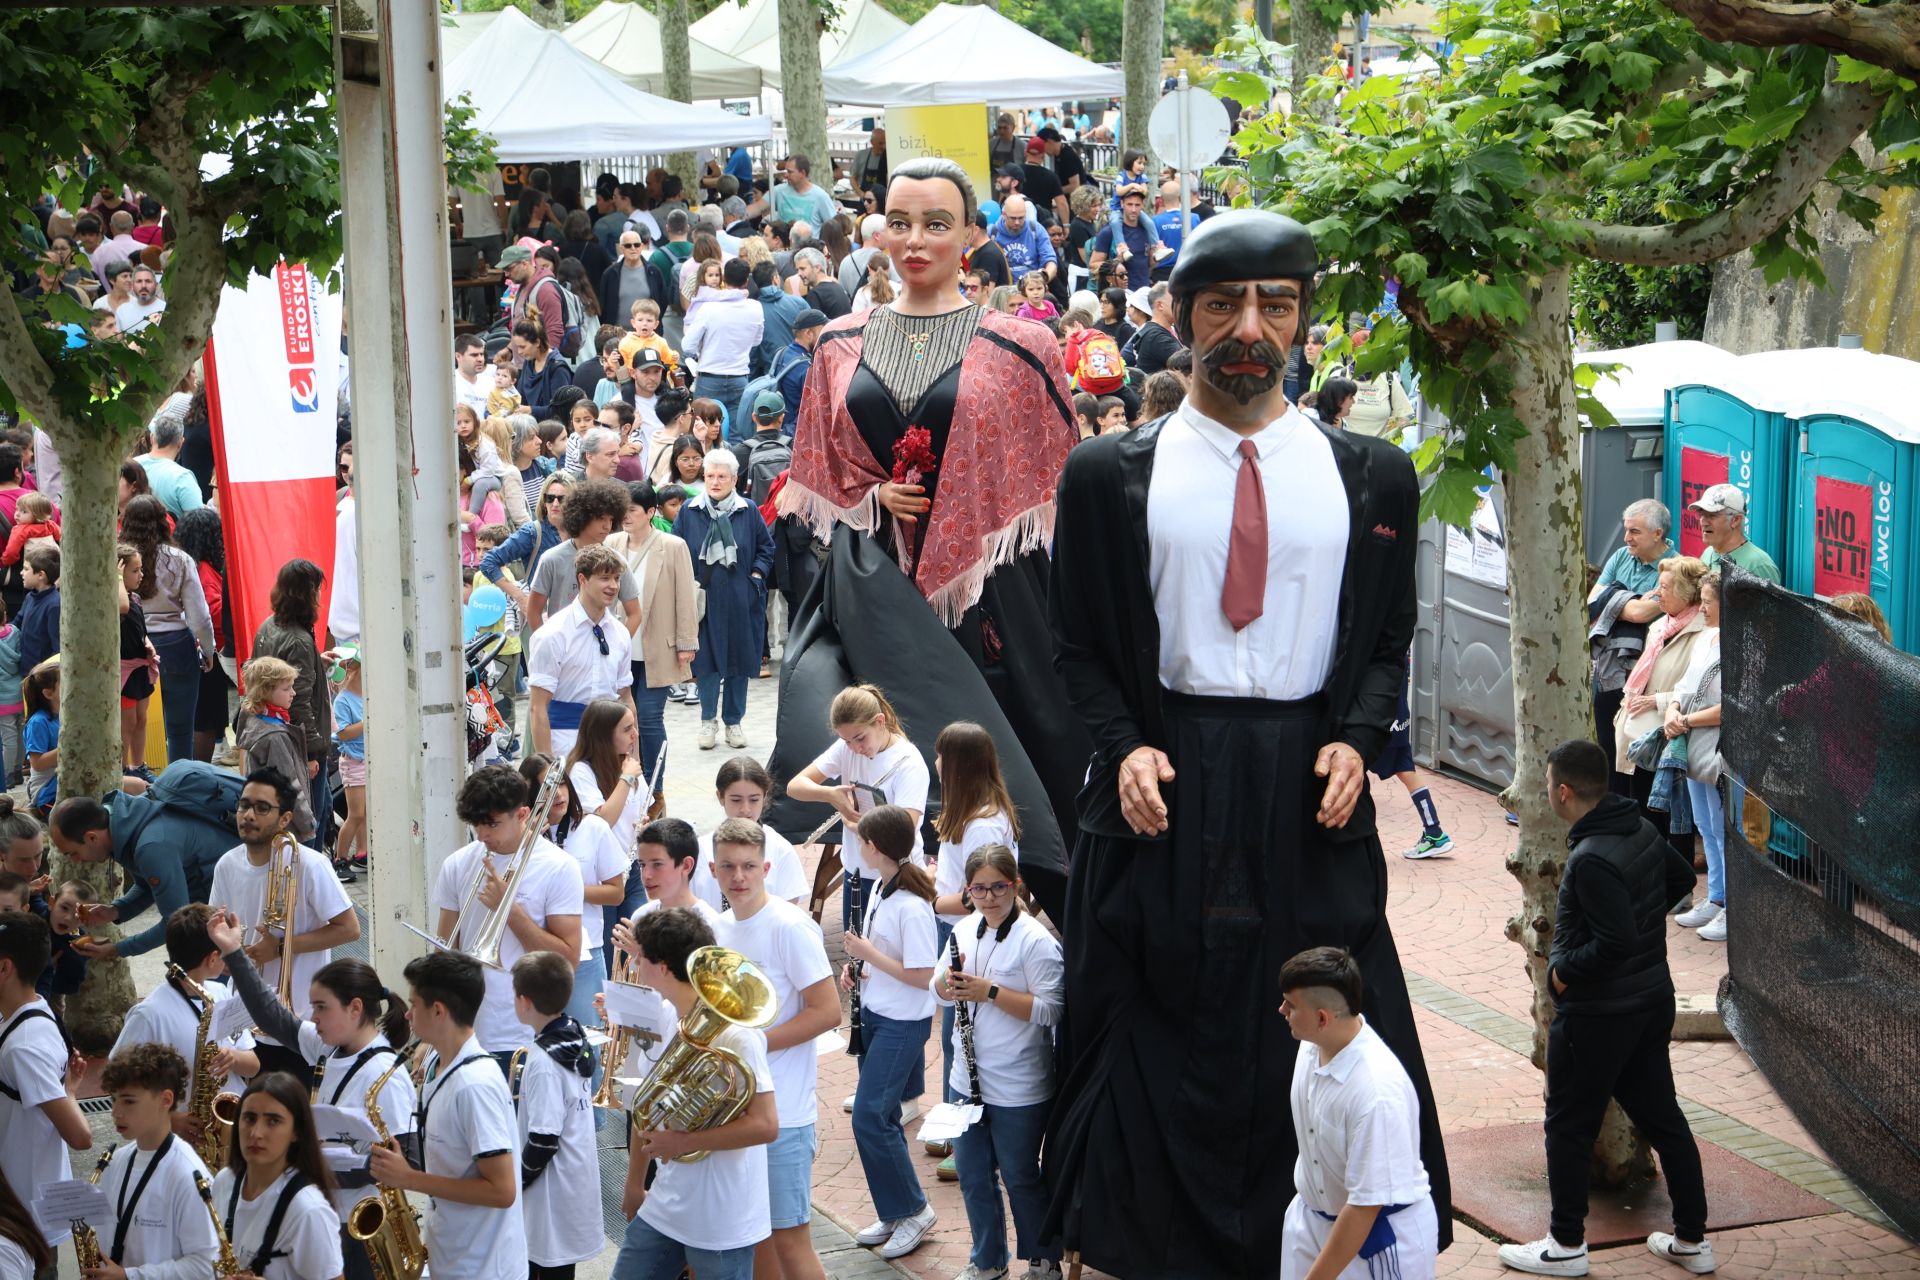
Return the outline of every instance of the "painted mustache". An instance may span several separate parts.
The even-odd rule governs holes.
[[[1271,390],[1278,380],[1286,365],[1286,356],[1270,343],[1263,340],[1251,344],[1228,340],[1218,344],[1206,352],[1200,361],[1210,375],[1208,380],[1221,390],[1243,404]],[[1265,366],[1265,372],[1260,374],[1237,374],[1224,372],[1225,366],[1241,363],[1259,363]]]

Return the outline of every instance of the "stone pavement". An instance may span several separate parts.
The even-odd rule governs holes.
[[[1460,781],[1428,776],[1455,851],[1451,858],[1409,863],[1393,855],[1418,837],[1418,822],[1398,785],[1374,783],[1388,859],[1390,920],[1407,974],[1443,1126],[1448,1133],[1541,1120],[1542,1077],[1529,1062],[1528,994],[1520,953],[1502,934],[1519,890],[1502,865],[1516,838],[1491,796]],[[1920,1276],[1920,1249],[1901,1238],[1828,1161],[1735,1043],[1695,1040],[1673,1046],[1675,1075],[1695,1131],[1831,1203],[1831,1214],[1721,1232],[1714,1238],[1721,1276],[1785,1278],[1821,1275]],[[912,1148],[939,1219],[925,1246],[895,1265],[853,1244],[848,1233],[871,1220],[871,1209],[843,1102],[854,1090],[854,1060],[836,1052],[820,1058],[820,1150],[815,1171],[815,1240],[831,1276],[864,1278],[896,1274],[943,1278],[957,1274],[967,1261],[968,1231],[956,1184],[936,1182],[933,1159]],[[729,750],[696,751],[697,710],[669,703],[668,811],[708,830],[720,817],[711,779]],[[1674,926],[1669,951],[1680,993],[1712,994],[1726,969],[1724,948]],[[1496,1256],[1497,1241],[1458,1221],[1455,1246],[1440,1258],[1441,1276],[1507,1276]],[[1667,1276],[1679,1274],[1635,1244],[1595,1252],[1594,1277]],[[745,725],[750,753],[764,760],[772,746],[776,681],[754,681]],[[822,920],[829,950],[837,966],[841,958],[837,897]],[[579,1269],[580,1280],[599,1280],[611,1273],[612,1249]],[[158,979],[157,961],[135,963],[141,990]],[[928,1079],[938,1081],[939,1046],[928,1043]],[[352,895],[364,907],[364,884]]]

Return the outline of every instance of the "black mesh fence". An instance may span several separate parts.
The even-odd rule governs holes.
[[[1892,648],[1848,617],[1729,567],[1722,614],[1723,750],[1730,772],[1744,783],[1744,805],[1730,806],[1728,839],[1729,969],[1721,1001],[1730,1029],[1795,1114],[1838,1165],[1909,1235],[1920,1236],[1920,665],[1920,659]]]

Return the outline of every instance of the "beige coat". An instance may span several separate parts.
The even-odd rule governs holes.
[[[1676,687],[1690,665],[1693,647],[1707,627],[1704,611],[1698,611],[1681,631],[1668,639],[1653,663],[1645,693],[1654,696],[1654,707],[1629,717],[1624,698],[1615,719],[1616,771],[1632,774],[1635,767],[1627,754],[1632,742],[1650,731],[1661,727]],[[1663,616],[1656,625],[1666,625],[1672,620]]]
[[[690,553],[683,539],[654,529],[637,551],[629,548],[630,535],[623,530],[610,535],[604,544],[622,556],[629,569],[641,582],[639,601],[641,624],[632,641],[632,657],[645,663],[647,684],[651,689],[692,680],[690,664],[679,662],[676,651],[692,652],[698,648],[698,619],[695,583]]]

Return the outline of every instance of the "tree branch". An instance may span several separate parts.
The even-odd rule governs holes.
[[[7,384],[26,413],[37,421],[44,423],[56,414],[53,373],[33,343],[28,325],[18,306],[18,295],[10,290],[0,290],[0,367],[5,367]]]
[[[1842,53],[1907,76],[1920,76],[1920,7],[1902,2],[1869,7],[1854,0],[1831,0],[1825,3],[1786,3],[1779,0],[1663,0],[1667,7],[1690,21],[1701,33],[1711,39],[1760,47],[1777,47],[1806,44]]]
[[[1673,266],[1714,261],[1747,249],[1778,229],[1814,192],[1832,167],[1877,116],[1885,98],[1864,85],[1829,82],[1789,135],[1769,173],[1735,205],[1706,217],[1649,228],[1578,220],[1571,246],[1579,253],[1627,265]]]

